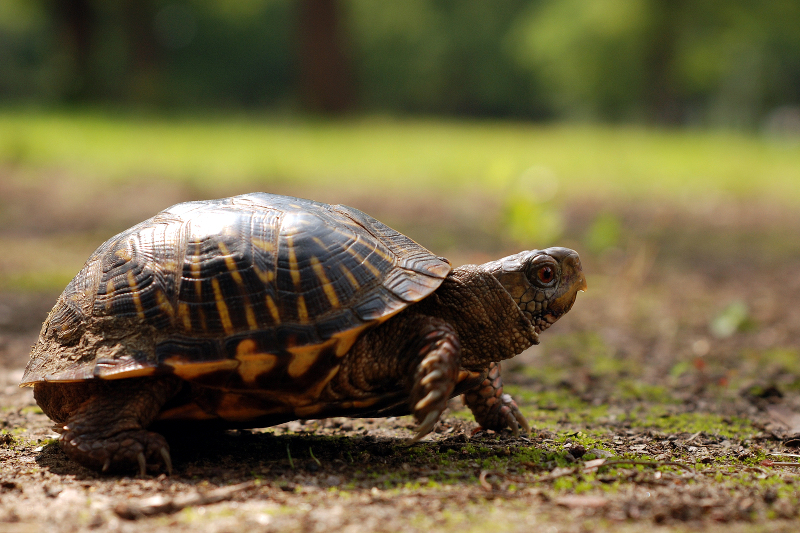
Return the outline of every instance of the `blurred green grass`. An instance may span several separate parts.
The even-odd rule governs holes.
[[[183,115],[165,116],[93,109],[59,110],[0,108],[0,191],[7,190],[9,198],[0,198],[0,243],[16,252],[0,259],[0,290],[55,290],[63,287],[102,239],[123,227],[157,211],[146,206],[153,201],[170,201],[225,196],[251,190],[277,191],[320,199],[371,196],[389,204],[416,198],[434,206],[445,200],[466,203],[464,220],[452,221],[441,231],[495,231],[497,240],[541,247],[565,242],[564,205],[577,200],[608,201],[615,205],[651,199],[685,205],[708,200],[776,202],[793,208],[800,203],[800,140],[721,131],[647,129],[642,127],[375,117],[364,117],[335,120],[219,113],[206,117]],[[599,254],[623,240],[618,216],[608,212],[592,223],[581,240],[588,250]],[[36,216],[51,216],[47,202],[59,204],[61,216],[48,224],[14,224],[30,213],[15,205],[15,194],[48,196]],[[132,222],[108,207],[102,192],[118,188],[117,202],[140,202],[143,215]],[[125,192],[132,188],[142,193],[128,200]],[[493,225],[491,211],[499,208],[499,222]],[[177,184],[179,193],[168,194],[169,184]],[[414,216],[411,207],[396,216]],[[109,227],[89,229],[101,220]]]
[[[541,125],[526,123],[429,119],[356,118],[332,121],[244,115],[180,116],[167,117],[94,111],[55,111],[0,109],[0,163],[26,169],[25,179],[35,180],[38,170],[56,168],[85,179],[112,183],[147,176],[179,181],[207,190],[219,190],[219,184],[288,183],[304,188],[323,183],[343,188],[383,191],[414,188],[437,195],[477,187],[499,195],[520,187],[548,197],[564,198],[605,196],[626,199],[657,196],[690,202],[698,195],[732,195],[739,198],[757,197],[792,204],[800,203],[800,142],[796,139],[778,138],[726,131],[664,130],[633,126]]]

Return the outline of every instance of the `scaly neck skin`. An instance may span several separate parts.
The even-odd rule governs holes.
[[[538,344],[538,337],[533,326],[498,280],[481,266],[466,265],[454,269],[435,293],[414,306],[418,312],[444,319],[453,325],[460,337],[462,348],[462,367],[476,371],[484,371],[489,363],[513,357],[534,344]]]

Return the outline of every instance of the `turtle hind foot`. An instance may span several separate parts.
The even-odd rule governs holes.
[[[40,389],[37,401],[49,405],[62,398],[71,399],[71,413],[63,419],[58,417],[59,422],[65,422],[61,429],[60,444],[68,457],[93,470],[104,472],[138,471],[142,475],[147,473],[148,466],[159,467],[164,471],[171,472],[172,466],[168,445],[164,436],[146,429],[155,419],[165,402],[179,390],[181,382],[171,376],[161,378],[147,378],[123,379],[112,382],[100,381],[88,384],[81,383],[45,384]]]
[[[148,466],[163,468],[168,474],[172,474],[172,464],[168,443],[162,435],[142,429],[124,431],[108,436],[95,436],[85,433],[81,434],[71,431],[67,428],[60,438],[61,447],[70,458],[91,469],[103,472],[114,472],[137,470],[140,475],[146,475]]]
[[[460,357],[460,344],[454,331],[448,326],[438,328],[426,334],[422,339],[422,345],[418,352],[421,359],[417,367],[414,384],[410,397],[410,407],[419,425],[416,433],[409,443],[413,444],[432,431],[439,418],[445,409],[448,401],[454,389],[458,376]]]

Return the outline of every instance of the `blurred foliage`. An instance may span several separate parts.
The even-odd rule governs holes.
[[[511,239],[519,243],[535,243],[537,247],[544,248],[555,244],[561,236],[563,231],[563,222],[561,213],[557,208],[549,203],[536,202],[530,198],[510,196],[506,201],[503,212],[506,235]]]
[[[800,2],[743,0],[734,2],[667,0],[413,0],[386,3],[372,0],[338,0],[345,31],[342,46],[348,53],[358,110],[537,118],[556,117],[756,126],[763,124],[780,131],[800,132]],[[212,107],[267,108],[294,111],[303,105],[299,95],[298,6],[302,0],[245,0],[233,3],[216,0],[61,0],[4,0],[0,5],[0,95],[1,99],[54,103],[80,101],[171,108]],[[68,6],[84,6],[83,17],[68,14]]]
[[[534,166],[513,177],[505,196],[503,211],[503,224],[505,234],[512,240],[521,244],[534,242],[537,246],[542,248],[555,244],[562,235],[564,228],[563,216],[553,200],[557,193],[559,184],[557,176],[553,170],[544,166]],[[498,168],[494,169],[497,176]]]
[[[764,114],[786,103],[797,104],[800,99],[800,3],[777,0],[728,2],[671,0],[545,0],[531,7],[516,27],[519,59],[551,89],[546,93],[553,105],[568,115],[597,117],[632,118],[644,117],[669,122],[694,122],[701,120],[730,124],[751,124]]]
[[[749,308],[745,302],[738,300],[729,304],[711,320],[709,327],[712,334],[718,338],[727,338],[739,331],[746,331],[754,328],[755,324],[750,315]]]
[[[800,203],[800,146],[777,139],[746,134],[703,131],[662,131],[637,127],[545,125],[507,122],[428,120],[355,119],[331,121],[279,119],[251,114],[165,117],[139,113],[125,115],[117,112],[53,112],[26,110],[0,111],[0,163],[28,169],[58,169],[83,181],[113,183],[148,176],[183,182],[218,195],[221,188],[285,185],[357,190],[364,194],[401,190],[454,193],[466,189],[493,191],[499,198],[523,196],[534,202],[562,203],[565,198],[613,198],[630,200],[644,196],[691,202],[710,194],[777,201],[793,206]],[[27,181],[42,173],[24,172]]]
[[[621,237],[623,227],[622,223],[618,217],[611,213],[603,213],[598,216],[588,229],[584,239],[584,243],[590,251],[596,254],[603,252],[618,245]]]

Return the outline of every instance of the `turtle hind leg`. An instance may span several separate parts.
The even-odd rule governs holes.
[[[410,397],[410,407],[419,425],[417,432],[411,442],[416,442],[432,430],[444,410],[457,382],[459,371],[461,349],[457,334],[449,324],[441,323],[422,335],[417,347],[417,365]]]
[[[519,436],[521,430],[527,434],[530,433],[530,426],[520,411],[516,403],[509,394],[504,394],[500,369],[500,363],[494,362],[490,364],[488,374],[481,384],[464,394],[464,401],[473,413],[477,422],[484,428],[499,431],[506,428],[510,428],[515,436]]]
[[[89,468],[101,471],[127,471],[138,469],[140,474],[145,474],[148,465],[160,465],[169,473],[172,468],[168,445],[163,436],[145,429],[156,417],[164,403],[178,391],[181,383],[176,377],[128,379],[101,382],[90,389],[91,393],[66,418],[60,440],[61,447],[68,457]],[[53,386],[67,387],[71,384],[47,384]]]

